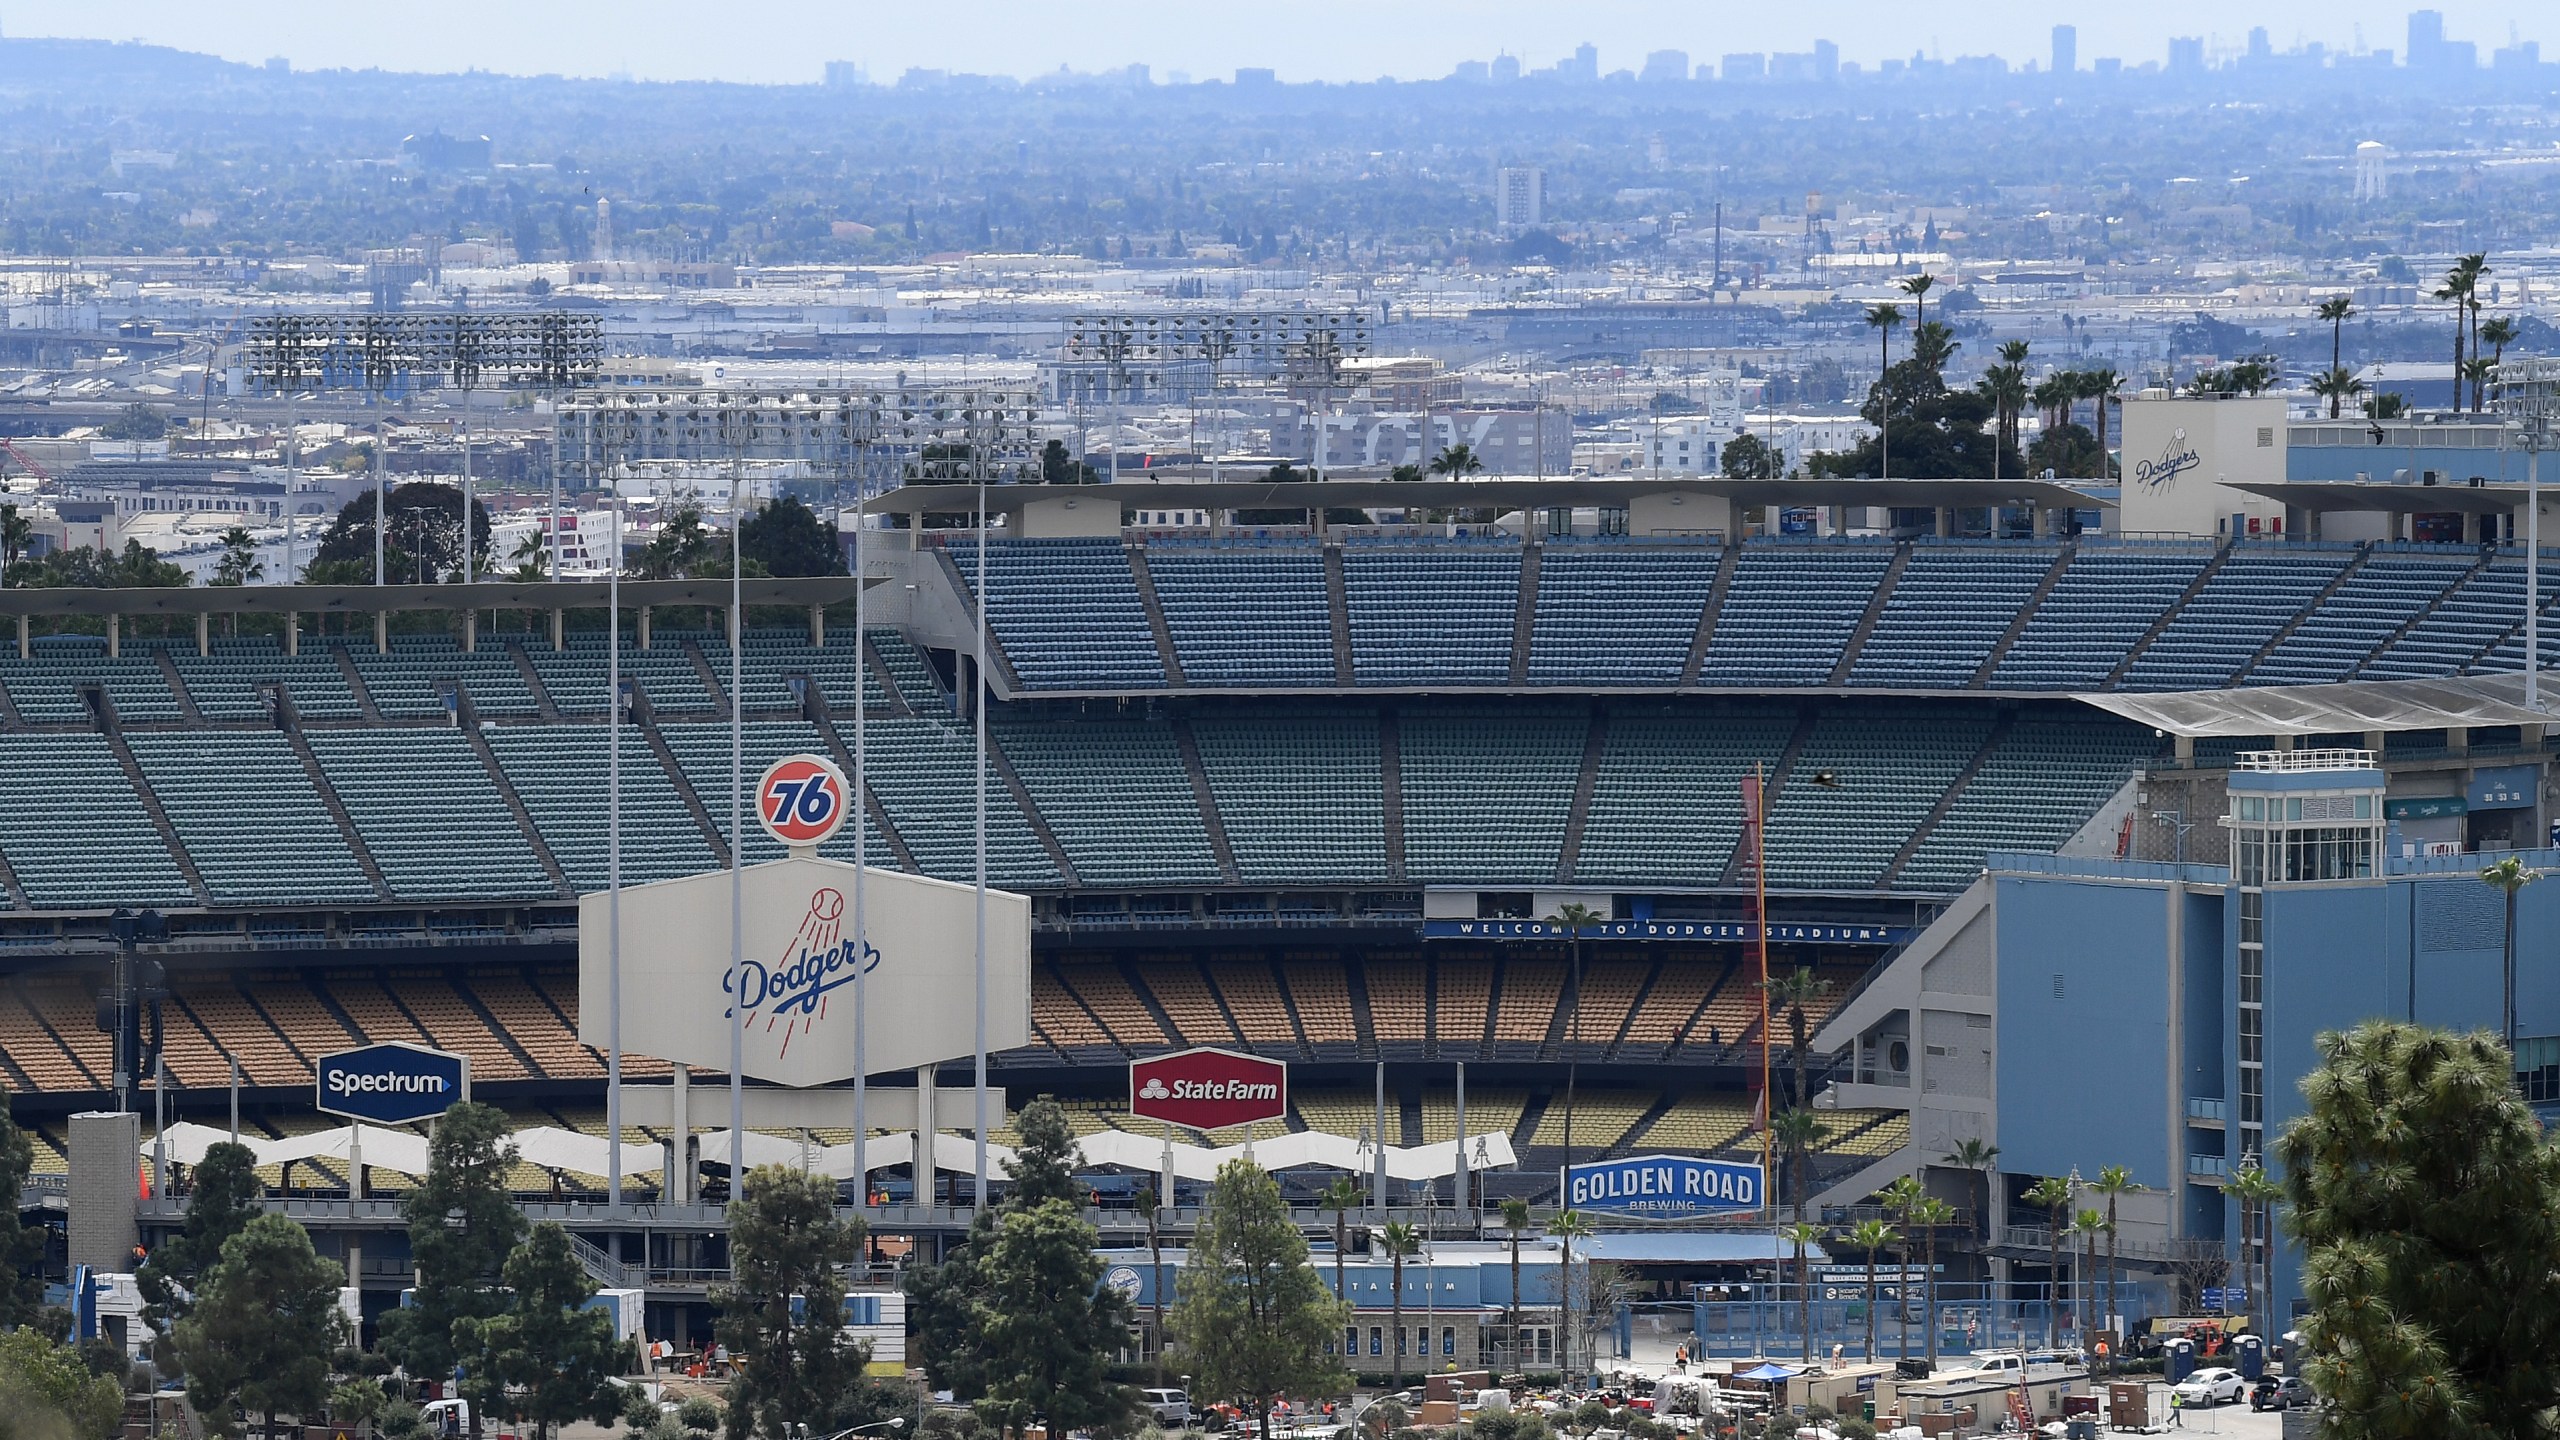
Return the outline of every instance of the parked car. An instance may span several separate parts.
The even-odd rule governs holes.
[[[1153,1388],[1141,1391],[1141,1403],[1154,1422],[1161,1426],[1181,1428],[1189,1426],[1192,1416],[1191,1400],[1187,1393],[1181,1389]]]
[[[2226,1403],[2238,1403],[2246,1397],[2249,1383],[2235,1370],[2219,1367],[2199,1369],[2171,1390],[2173,1401],[2183,1407],[2211,1408]]]
[[[2249,1401],[2252,1411],[2283,1410],[2312,1403],[2315,1397],[2303,1379],[2293,1376],[2268,1376],[2259,1380],[2250,1392]]]

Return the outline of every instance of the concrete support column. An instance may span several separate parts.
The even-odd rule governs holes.
[[[109,658],[120,658],[121,615],[111,613],[108,617],[107,640],[107,651]]]
[[[466,610],[463,614],[462,648],[465,654],[476,653],[477,623],[477,610]]]
[[[2445,735],[2448,754],[2467,755],[2469,727],[2448,727]]]
[[[1954,513],[1951,508],[1942,506],[1935,509],[1935,535],[1942,539],[1952,538],[1954,533]]]
[[[285,651],[288,656],[298,656],[299,624],[299,612],[287,612],[286,618],[287,624],[284,637],[285,643]]]
[[[548,611],[551,647],[555,652],[565,649],[564,622],[564,611],[555,608]]]
[[[2289,734],[2273,736],[2273,748],[2279,753],[2289,753],[2296,748],[2296,737]]]
[[[375,611],[373,619],[374,644],[377,654],[388,654],[388,611]]]
[[[2362,737],[2363,747],[2374,752],[2378,758],[2384,753],[2386,744],[2386,732],[2378,730],[2367,730]]]
[[[2029,508],[2031,537],[2039,540],[2049,538],[2053,532],[2052,512],[2049,507],[2032,504]]]
[[[2194,765],[2195,742],[2193,737],[2182,735],[2174,738],[2174,756],[2177,768],[2192,769]]]
[[[933,1138],[939,1129],[935,1105],[937,1074],[935,1067],[925,1066],[915,1072],[917,1086],[915,1147],[910,1169],[914,1177],[913,1204],[930,1207],[934,1202],[937,1173],[933,1161]]]
[[[31,617],[23,614],[17,617],[16,626],[18,659],[25,660],[31,658]]]
[[[200,612],[196,617],[196,640],[199,658],[209,655],[210,649],[210,612]]]
[[[644,605],[637,608],[637,645],[642,652],[651,648],[651,632],[652,608]]]
[[[815,649],[823,649],[826,642],[825,609],[823,605],[813,604],[808,607],[808,629],[810,646]]]

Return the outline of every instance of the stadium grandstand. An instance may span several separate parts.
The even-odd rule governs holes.
[[[1818,976],[1806,1034],[1998,853],[2148,854],[2129,802],[2139,777],[2219,764],[2245,740],[2190,743],[2105,711],[2079,696],[2497,674],[2522,666],[2524,567],[2512,550],[2383,543],[1410,537],[1341,540],[1269,534],[996,541],[986,554],[992,882],[1034,900],[1033,1044],[994,1059],[1009,1094],[1058,1093],[1087,1128],[1124,1127],[1128,1059],[1206,1043],[1293,1061],[1289,1127],[1368,1135],[1382,1065],[1392,1145],[1449,1139],[1463,1061],[1470,1132],[1506,1131],[1521,1159],[1489,1191],[1551,1195],[1569,1124],[1578,1157],[1661,1149],[1751,1157],[1762,1034],[1757,961],[1743,931],[1765,877],[1774,969]],[[187,591],[188,615],[135,592],[6,592],[18,643],[0,642],[0,1070],[49,1170],[62,1168],[67,1121],[113,1088],[98,1012],[119,907],[167,916],[162,1050],[171,1118],[218,1119],[237,1068],[246,1125],[271,1138],[311,1130],[314,1059],[354,1044],[405,1039],[469,1054],[478,1094],[538,1125],[601,1133],[604,1061],[577,1038],[576,897],[605,886],[606,619],[600,585],[490,586],[480,611],[457,610],[451,588]],[[979,558],[968,535],[878,531],[870,628],[851,627],[851,581],[767,582],[735,616],[722,587],[626,586],[623,870],[633,884],[729,863],[729,712],[743,709],[745,771],[809,750],[852,770],[857,702],[866,712],[862,842],[873,864],[959,881],[973,874],[971,661]],[[1907,1113],[1853,1109],[1830,1117],[1814,1188],[1850,1179],[1911,1140]],[[1567,941],[1512,929],[1572,901],[1620,922],[1581,945],[1578,995]],[[1741,782],[1758,768],[1771,794],[1764,878],[1743,845]],[[345,1193],[344,1164],[318,1157],[271,1178],[294,1193]],[[528,1170],[526,1189],[593,1196],[598,1176]],[[2470,746],[2540,747],[2540,735],[2479,732]],[[748,862],[782,853],[750,826]]]

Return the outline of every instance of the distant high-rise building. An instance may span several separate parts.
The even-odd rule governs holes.
[[[2442,13],[2432,8],[2412,11],[2408,16],[2406,63],[2412,68],[2424,68],[2438,63],[2440,50],[2444,43],[2444,23]]]
[[[1522,66],[1518,57],[1505,53],[1497,56],[1491,63],[1491,77],[1496,84],[1516,82],[1520,79]]]
[[[2388,149],[2379,142],[2368,140],[2359,144],[2355,150],[2353,181],[2353,198],[2359,202],[2384,200],[2387,194],[2386,166]]]
[[[1637,77],[1642,82],[1682,81],[1688,78],[1690,69],[1687,52],[1675,49],[1667,49],[1649,53]]]
[[[2103,77],[2114,77],[2122,74],[2123,62],[2119,57],[2099,57],[2093,61],[2092,70],[2094,74]]]
[[[2272,51],[2268,31],[2264,26],[2251,27],[2248,33],[2246,55],[2251,62],[2262,62],[2272,58]]]
[[[2076,72],[2076,26],[2068,24],[2056,24],[2051,31],[2051,70],[2057,74],[2071,74]]]
[[[1765,53],[1728,53],[1720,59],[1719,76],[1727,82],[1755,82],[1764,79],[1768,73]]]
[[[1507,229],[1534,227],[1543,223],[1544,170],[1537,167],[1506,167],[1498,170],[1495,200],[1497,226]]]
[[[1471,83],[1487,83],[1491,77],[1490,68],[1487,62],[1480,60],[1462,60],[1455,66],[1450,78],[1457,81]]]
[[[1814,78],[1825,83],[1837,80],[1840,72],[1839,48],[1834,42],[1819,38],[1813,45]]]
[[[1569,61],[1561,62],[1558,68],[1565,79],[1585,83],[1595,83],[1600,78],[1596,47],[1587,42],[1577,46]]]
[[[824,84],[830,88],[852,88],[868,84],[867,68],[858,62],[844,61],[827,61],[824,67]]]
[[[2169,40],[2167,67],[2172,72],[2202,71],[2205,67],[2203,41],[2201,37],[2173,37]]]
[[[1268,88],[1277,84],[1276,70],[1265,67],[1242,67],[1234,71],[1234,84],[1238,89],[1259,88]]]
[[[2520,41],[2507,46],[2499,47],[2493,52],[2492,67],[2501,70],[2530,70],[2540,65],[2539,41]]]
[[[609,262],[615,259],[612,214],[609,198],[599,197],[596,207],[593,248],[595,260]]]

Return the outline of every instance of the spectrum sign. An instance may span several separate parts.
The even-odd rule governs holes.
[[[1222,1049],[1202,1047],[1131,1062],[1130,1071],[1130,1107],[1133,1115],[1206,1131],[1287,1116],[1287,1068],[1280,1062]]]
[[[317,1108],[323,1112],[388,1126],[433,1117],[468,1098],[468,1060],[460,1054],[392,1041],[323,1057],[316,1068]]]

